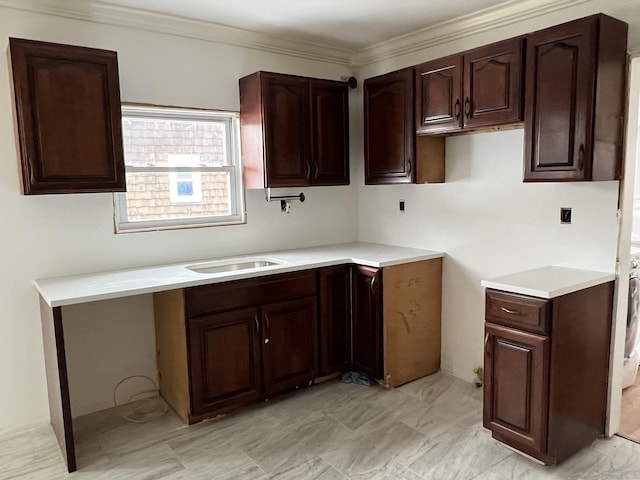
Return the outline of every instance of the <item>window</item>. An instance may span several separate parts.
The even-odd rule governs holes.
[[[156,107],[122,106],[123,134],[127,192],[114,195],[116,232],[140,231],[244,223],[245,219],[239,148],[239,121],[236,113]]]

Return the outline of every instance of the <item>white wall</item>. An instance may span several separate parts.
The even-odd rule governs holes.
[[[48,411],[37,295],[31,281],[37,278],[287,248],[351,241],[357,238],[357,189],[353,187],[304,188],[307,199],[303,204],[294,203],[291,215],[281,214],[278,203],[266,204],[262,190],[247,191],[247,225],[149,233],[113,234],[113,210],[111,194],[20,196],[6,55],[0,55],[0,203],[2,210],[0,297],[0,431],[48,420]],[[344,67],[205,42],[0,8],[0,52],[6,50],[10,36],[118,50],[122,101],[239,110],[238,78],[259,69],[335,79],[350,72]],[[110,405],[114,374],[155,374],[154,358],[147,355],[154,343],[148,296],[131,300],[131,310],[125,317],[121,305],[107,302],[76,310],[65,326],[70,337],[70,378],[85,379],[81,387],[73,386],[75,414]],[[130,328],[132,337],[123,338],[122,323],[139,322]],[[124,340],[140,347],[123,349],[117,346]]]
[[[480,279],[550,262],[611,271],[615,263],[617,182],[586,184],[522,184],[522,130],[454,137],[447,140],[447,183],[441,185],[363,186],[361,86],[350,98],[352,187],[305,189],[308,200],[302,205],[295,204],[292,215],[281,215],[277,204],[266,204],[261,191],[247,192],[248,224],[244,226],[118,235],[113,235],[111,195],[106,194],[24,197],[19,192],[6,59],[3,55],[0,61],[0,203],[3,207],[0,261],[6,275],[0,276],[0,431],[48,420],[37,294],[30,283],[34,278],[353,240],[376,241],[445,250],[443,306],[443,368],[465,379],[472,379],[472,368],[482,362],[483,300]],[[5,51],[9,35],[118,50],[122,97],[126,101],[238,110],[237,78],[259,69],[336,79],[351,72],[335,65],[181,38],[16,11],[0,8],[0,50]],[[75,414],[109,405],[114,380],[133,373],[156,374],[149,348],[153,346],[149,295],[115,303],[105,302],[65,310],[71,374]],[[360,79],[600,11],[630,22],[630,47],[640,46],[640,18],[637,0],[592,0],[562,11],[492,30],[363,68]],[[559,207],[573,207],[574,221],[571,226],[559,225]],[[407,200],[407,211],[402,215],[396,210],[399,198]],[[130,338],[121,337],[124,326],[132,333]]]
[[[612,272],[616,265],[618,182],[522,184],[523,130],[512,130],[450,137],[446,141],[446,183],[438,185],[364,186],[361,173],[356,182],[360,187],[359,239],[442,250],[447,253],[443,268],[442,369],[466,380],[474,379],[473,368],[483,364],[484,293],[479,282],[485,278],[549,264],[564,265]],[[630,23],[629,48],[640,46],[640,23],[639,6],[636,0],[593,0],[550,14],[500,27],[472,36],[462,36],[457,40],[367,66],[361,70],[360,77],[366,78],[599,12],[608,14]],[[572,207],[573,224],[559,225],[560,207]],[[407,212],[398,211],[398,199],[406,200]]]

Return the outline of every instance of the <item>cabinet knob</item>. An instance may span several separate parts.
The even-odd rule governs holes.
[[[270,342],[269,338],[265,338],[264,341],[265,344],[268,344]]]
[[[460,101],[461,100],[457,99],[454,105],[454,115],[456,120],[458,120],[460,116],[460,110],[461,108]]]

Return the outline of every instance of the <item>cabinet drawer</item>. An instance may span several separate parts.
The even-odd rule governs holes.
[[[503,325],[510,326],[533,332],[544,333],[549,333],[550,327],[550,322],[551,300],[487,289],[486,292],[486,310],[485,314],[486,320]]]
[[[306,270],[298,272],[268,276],[209,285],[187,288],[185,292],[187,317],[192,318],[211,313],[221,312],[238,308],[243,308],[268,304],[312,295],[316,295],[316,270]]]

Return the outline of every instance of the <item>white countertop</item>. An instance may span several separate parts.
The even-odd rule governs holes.
[[[206,259],[168,265],[162,265],[123,270],[39,279],[33,282],[47,304],[54,307],[156,292],[161,291],[289,272],[319,267],[351,263],[380,268],[399,264],[444,257],[444,252],[368,243],[348,243],[292,250],[248,254],[234,257]],[[265,257],[282,263],[266,267],[206,274],[194,272],[186,268],[190,265],[246,257]]]
[[[553,298],[587,288],[611,281],[615,279],[615,273],[610,273],[554,266],[548,266],[531,270],[519,272],[482,281],[481,285],[485,287],[514,293],[518,293],[548,299]]]

